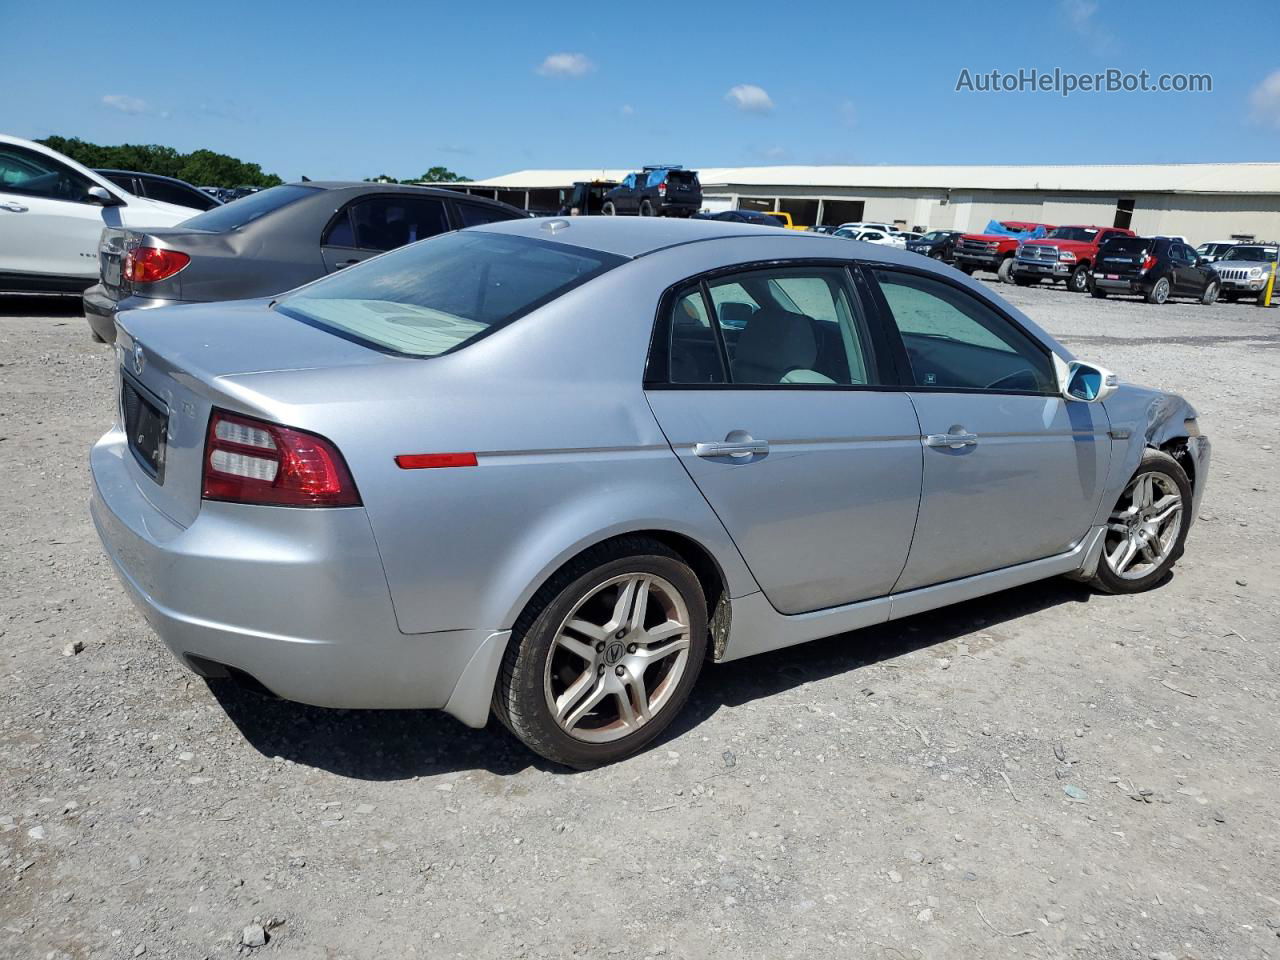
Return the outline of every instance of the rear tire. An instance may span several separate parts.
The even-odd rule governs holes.
[[[957,268],[962,271],[965,275],[972,276],[975,270],[975,267],[965,264],[957,265]]]
[[[999,265],[996,272],[999,280],[1004,283],[1013,283],[1013,278],[1012,273],[1013,261],[1013,257],[1006,257]]]
[[[1227,303],[1234,303],[1239,299],[1237,294],[1228,292],[1221,294],[1220,299]]]
[[[577,769],[588,769],[617,761],[639,752],[660,736],[686,703],[706,655],[708,639],[706,602],[700,581],[684,560],[667,546],[650,538],[628,536],[609,541],[589,550],[560,570],[536,593],[516,623],[504,657],[493,699],[495,715],[530,749],[552,761]]]
[[[1093,298],[1100,299],[1106,299],[1108,295],[1108,291],[1107,290],[1095,287],[1091,287],[1089,292]]]
[[[611,216],[616,216],[616,209],[615,204],[611,201],[605,201],[601,208],[602,215]]]
[[[1145,299],[1147,303],[1156,304],[1160,305],[1166,303],[1169,298],[1171,291],[1171,284],[1167,277],[1160,277],[1153,285],[1151,290],[1145,294]]]
[[[1100,591],[1116,594],[1142,592],[1158,584],[1182,555],[1190,521],[1193,500],[1191,485],[1181,465],[1169,454],[1156,450],[1146,450],[1138,468],[1109,517],[1108,527],[1097,571],[1089,583]],[[1142,518],[1159,516],[1162,511],[1170,511],[1172,515],[1161,524]],[[1139,480],[1147,480],[1148,497],[1140,496]],[[1162,499],[1169,501],[1164,507],[1159,506]]]
[[[656,215],[651,202],[647,199],[641,201],[639,208],[639,215],[643,217],[651,217]]]

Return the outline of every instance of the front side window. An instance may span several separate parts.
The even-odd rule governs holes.
[[[89,180],[43,154],[8,144],[0,144],[0,191],[49,199],[83,203],[88,201],[87,192],[91,184]]]
[[[1057,394],[1056,380],[1051,358],[1039,345],[993,308],[966,291],[934,279],[906,272],[880,269],[873,271],[902,338],[914,383],[917,387],[1023,393]]]
[[[843,268],[819,266],[756,270],[710,280],[699,289],[691,288],[675,298],[670,324],[670,376],[674,383],[727,383],[746,386],[782,386],[803,387],[871,384],[870,338]]]
[[[460,349],[624,262],[624,258],[583,248],[527,238],[484,232],[451,232],[345,269],[279,299],[274,307],[289,316],[369,346],[412,357],[430,357]]]

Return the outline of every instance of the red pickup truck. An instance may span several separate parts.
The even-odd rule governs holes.
[[[1055,227],[1042,238],[1027,241],[1020,246],[1013,267],[1013,281],[1019,285],[1037,284],[1042,280],[1065,281],[1069,290],[1082,293],[1088,291],[1088,275],[1097,255],[1100,244],[1113,237],[1131,237],[1136,235],[1129,229],[1079,225]]]
[[[1019,244],[1030,234],[1043,227],[1046,231],[1055,229],[1046,224],[1017,221],[999,221],[999,225],[1011,234],[963,234],[955,245],[955,265],[966,274],[971,274],[978,269],[996,273],[1002,282],[1012,282],[1011,270]]]

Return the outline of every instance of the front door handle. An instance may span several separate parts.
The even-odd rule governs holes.
[[[744,431],[736,430],[730,432],[722,442],[700,442],[695,444],[693,449],[694,455],[703,458],[714,458],[729,457],[741,459],[756,455],[766,455],[769,451],[768,441],[754,439]]]
[[[929,435],[925,437],[925,445],[931,447],[958,449],[968,446],[973,446],[977,444],[979,439],[976,434],[964,432],[953,432],[953,433]]]
[[[29,208],[16,202],[9,202],[0,202],[0,209],[10,212],[18,213],[27,212]]]

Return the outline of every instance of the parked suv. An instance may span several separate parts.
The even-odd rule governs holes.
[[[1264,303],[1266,286],[1277,261],[1277,244],[1236,244],[1208,269],[1215,271],[1221,282],[1223,300],[1234,301],[1243,296],[1255,296],[1260,305]]]
[[[1109,239],[1099,249],[1097,262],[1090,275],[1089,290],[1094,298],[1104,298],[1111,294],[1139,294],[1149,303],[1161,304],[1174,297],[1194,297],[1207,305],[1215,302],[1222,287],[1221,282],[1211,267],[1201,262],[1193,249],[1183,242],[1164,237],[1121,236]]]
[[[955,265],[967,275],[979,270],[996,273],[1002,282],[1012,282],[1012,266],[1019,244],[1027,240],[1041,238],[1054,227],[1049,225],[1030,222],[993,220],[988,223],[984,233],[962,235],[956,244]]]
[[[677,166],[646,166],[639,172],[630,174],[617,186],[605,194],[602,213],[606,215],[625,214],[637,214],[641,216],[690,216],[700,210],[702,203],[701,187],[696,171],[689,171]]]
[[[1134,237],[1133,231],[1121,228],[1107,228],[1095,226],[1059,226],[1049,231],[1043,239],[1028,240],[1019,247],[1012,268],[1014,283],[1024,286],[1038,283],[1044,279],[1066,282],[1067,288],[1080,294],[1088,290],[1088,272],[1096,260],[1100,244],[1113,237]]]
[[[907,241],[906,249],[934,259],[950,263],[955,259],[955,243],[961,235],[960,231],[946,230],[936,230],[926,233],[918,239]]]

